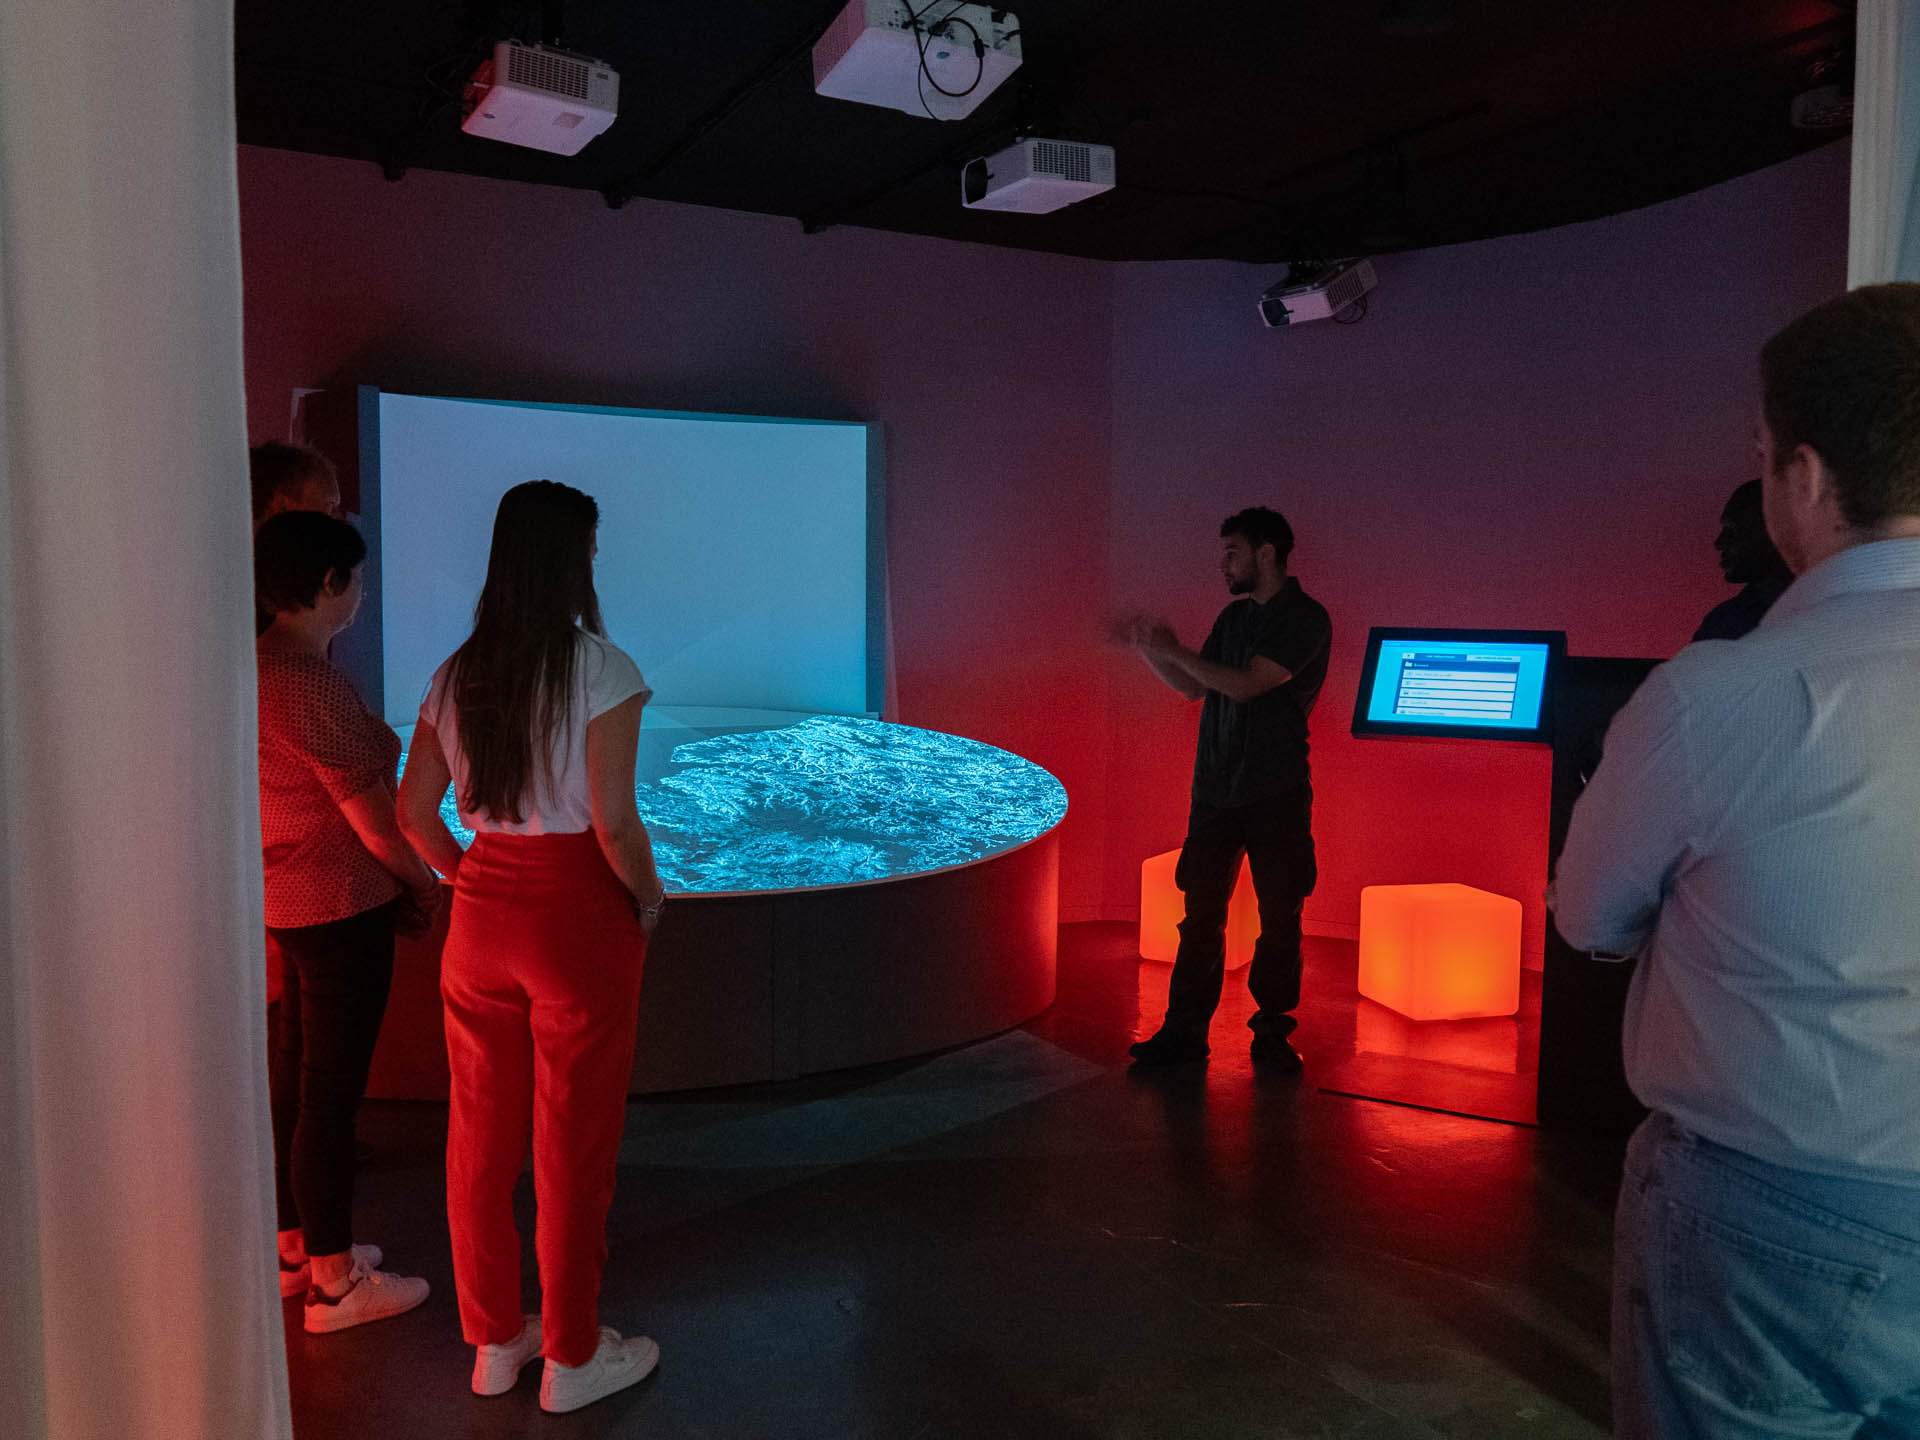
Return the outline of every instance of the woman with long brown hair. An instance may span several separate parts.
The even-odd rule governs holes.
[[[546,1356],[540,1402],[547,1411],[573,1410],[644,1379],[657,1362],[658,1348],[646,1337],[625,1338],[597,1321],[606,1227],[632,1060],[644,948],[664,902],[647,832],[635,809],[634,770],[642,708],[651,694],[633,661],[605,638],[592,578],[599,507],[579,490],[542,479],[508,490],[497,511],[487,575],[469,639],[437,670],[419,714],[400,795],[401,824],[419,849],[455,886],[441,979],[452,1082],[447,1163],[449,1223],[463,1336],[476,1347],[475,1393],[504,1394],[535,1354]],[[532,1133],[541,1315],[521,1315],[521,1249],[511,1196]],[[477,836],[464,855],[438,814],[450,780],[462,820]]]

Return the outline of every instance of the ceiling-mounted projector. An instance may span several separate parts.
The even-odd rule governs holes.
[[[1262,321],[1271,328],[1333,317],[1372,290],[1377,284],[1374,268],[1368,258],[1308,267],[1291,266],[1288,275],[1265,291],[1257,304]]]
[[[814,46],[812,53],[815,89],[821,95],[894,109],[911,115],[949,120],[966,117],[1022,64],[1018,19],[1006,10],[975,4],[912,4],[905,0],[852,0]]]
[[[965,207],[1029,213],[1048,213],[1115,187],[1115,152],[1111,146],[1028,137],[997,153],[970,161],[962,171],[962,197]]]
[[[617,73],[601,62],[545,46],[526,46],[510,40],[497,44],[492,58],[478,69],[465,89],[462,129],[469,134],[564,155],[573,155],[612,125],[617,113],[619,83]]]

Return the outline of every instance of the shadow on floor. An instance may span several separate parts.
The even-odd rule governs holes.
[[[421,1311],[354,1332],[308,1338],[291,1307],[288,1347],[298,1440],[394,1433],[412,1440],[552,1434],[767,1440],[1206,1440],[1210,1437],[1598,1437],[1605,1434],[1608,1224],[1620,1144],[1323,1092],[1317,1082],[1363,1055],[1391,1059],[1391,1030],[1354,995],[1352,943],[1310,938],[1299,1036],[1306,1076],[1274,1080],[1246,1059],[1244,973],[1229,976],[1208,1064],[1139,1074],[1126,1069],[1126,1045],[1158,1019],[1169,967],[1139,961],[1131,925],[1064,926],[1056,1005],[1022,1029],[930,1058],[786,1084],[633,1101],[612,1216],[602,1318],[661,1342],[661,1371],[636,1390],[566,1418],[538,1411],[536,1365],[509,1396],[480,1401],[466,1391],[472,1353],[459,1341],[443,1216],[443,1106],[370,1102],[360,1126],[375,1155],[359,1181],[357,1231],[435,1287]],[[1513,1035],[1492,1027],[1478,1049],[1401,1054],[1412,1066],[1521,1064]]]

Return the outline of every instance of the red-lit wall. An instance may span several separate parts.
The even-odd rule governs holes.
[[[1380,287],[1362,324],[1264,331],[1252,303],[1274,269],[1222,263],[1119,266],[1115,297],[1111,574],[1115,603],[1162,604],[1196,643],[1224,598],[1216,570],[1218,521],[1245,504],[1282,508],[1298,533],[1295,572],[1335,620],[1333,663],[1312,725],[1321,880],[1306,918],[1321,933],[1354,934],[1361,885],[1455,880],[1519,898],[1525,906],[1524,950],[1537,960],[1543,941],[1548,760],[1544,747],[1432,741],[1356,741],[1347,734],[1367,628],[1383,624],[1566,629],[1573,654],[1666,656],[1684,644],[1703,612],[1726,594],[1710,544],[1725,495],[1753,473],[1757,346],[1790,317],[1844,287],[1848,151],[1843,144],[1673,203],[1563,230],[1381,259]],[[1195,713],[1133,662],[1113,665],[1107,906],[1125,904],[1139,859],[1180,839]]]
[[[1577,653],[1668,654],[1723,594],[1709,543],[1724,493],[1752,473],[1753,353],[1768,332],[1844,283],[1847,152],[1843,144],[1682,201],[1581,227],[1381,260],[1381,288],[1364,324],[1265,331],[1252,304],[1276,268],[1220,264],[1109,265],[846,228],[806,237],[794,221],[644,201],[610,212],[595,195],[416,171],[392,186],[370,165],[254,149],[240,154],[249,413],[256,439],[284,433],[292,387],[359,384],[536,399],[874,420],[886,425],[896,718],[993,741],[1039,761],[1064,779],[1074,803],[1062,837],[1062,919],[1132,916],[1140,859],[1179,841],[1195,714],[1098,638],[1110,607],[1156,603],[1197,638],[1222,601],[1214,565],[1218,519],[1248,502],[1280,505],[1300,532],[1297,572],[1335,615],[1336,652],[1314,731],[1322,885],[1308,906],[1311,928],[1350,934],[1363,883],[1457,879],[1524,900],[1529,954],[1542,945],[1546,754],[1495,745],[1353,741],[1346,737],[1363,634],[1372,623],[1566,627]],[[752,584],[752,560],[715,537],[714,559]]]
[[[249,420],[256,440],[285,434],[293,387],[369,384],[439,393],[879,421],[885,425],[895,718],[985,740],[1034,759],[1064,780],[1073,803],[1062,833],[1062,918],[1097,914],[1106,794],[1106,657],[1092,638],[1105,595],[1111,268],[1073,260],[846,228],[806,237],[793,220],[641,201],[611,212],[596,194],[417,171],[391,185],[370,165],[243,147],[240,158]],[[711,560],[753,585],[754,557],[714,535]]]

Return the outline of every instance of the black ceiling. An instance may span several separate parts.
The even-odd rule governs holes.
[[[236,0],[238,127],[245,143],[368,160],[402,184],[409,169],[430,168],[597,191],[611,204],[642,196],[790,216],[811,231],[841,223],[1107,259],[1224,258],[1264,262],[1326,258],[1472,240],[1586,219],[1673,197],[1790,157],[1846,133],[1791,124],[1792,98],[1824,84],[1850,88],[1853,6],[1838,0],[1201,0],[1026,0],[1015,5],[1026,63],[966,120],[945,123],[814,94],[809,47],[844,0],[588,0],[532,5],[485,0]],[[462,134],[459,90],[496,39],[551,40],[610,63],[621,75],[620,119],[571,159]],[[1003,147],[1018,133],[1095,141],[1117,148],[1117,189],[1047,216],[963,210],[957,177],[965,159]]]

